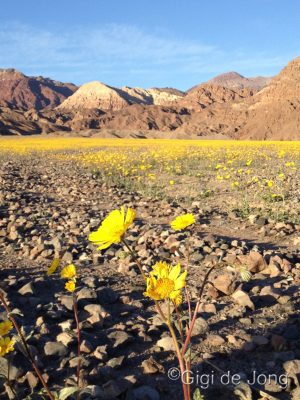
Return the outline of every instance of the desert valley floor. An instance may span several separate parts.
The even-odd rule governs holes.
[[[134,260],[123,245],[114,245],[100,252],[88,239],[89,233],[96,229],[109,212],[122,206],[134,208],[137,215],[134,225],[128,230],[127,240],[138,255],[147,271],[156,260],[185,264],[189,258],[188,286],[194,303],[205,274],[214,265],[195,327],[193,345],[195,373],[203,378],[198,384],[205,400],[299,399],[300,345],[299,295],[300,275],[300,222],[299,217],[300,191],[299,180],[300,142],[261,142],[155,141],[60,138],[0,138],[0,285],[24,330],[29,337],[28,341],[51,388],[55,390],[74,383],[77,363],[72,308],[72,300],[58,274],[47,276],[46,272],[54,257],[59,257],[63,265],[74,263],[78,269],[77,294],[82,336],[82,380],[87,389],[82,399],[118,399],[135,400],[182,399],[179,380],[171,380],[168,371],[177,364],[166,328],[156,313],[151,299],[144,297],[145,286]],[[10,366],[10,386],[1,376],[2,399],[11,398],[17,393],[19,400],[38,392],[39,384],[21,352],[16,350]],[[176,216],[189,212],[195,216],[196,224],[188,231],[174,232],[169,223]],[[219,379],[225,373],[238,374],[243,382],[236,388],[231,384],[222,384]],[[252,384],[253,371],[271,377],[267,382],[258,379]],[[241,276],[245,267],[252,278],[243,280]],[[7,364],[0,358],[1,373],[5,375]],[[288,376],[285,386],[277,377]],[[204,378],[214,376],[213,384]]]

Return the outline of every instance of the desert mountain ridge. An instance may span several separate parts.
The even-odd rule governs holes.
[[[116,88],[97,81],[87,83],[78,88],[71,84],[65,84],[41,77],[31,78],[14,70],[0,70],[0,134],[5,135],[45,134],[53,132],[72,132],[80,135],[86,132],[101,134],[108,130],[115,131],[137,132],[137,136],[143,133],[146,137],[152,132],[161,132],[161,137],[176,137],[183,136],[246,139],[300,139],[300,56],[290,62],[278,75],[272,78],[259,77],[247,78],[235,72],[222,74],[185,92],[170,88],[155,88],[147,89],[125,86],[121,88]],[[46,89],[56,91],[52,98]],[[36,84],[40,92],[33,92]],[[33,93],[37,93],[36,98],[32,97]]]
[[[65,99],[74,93],[78,87],[71,83],[64,83],[53,80],[49,78],[45,78],[40,76],[36,77],[30,77],[12,68],[10,69],[0,69],[0,106],[15,108],[26,110],[33,108],[38,110],[48,108],[50,109],[60,104]]]

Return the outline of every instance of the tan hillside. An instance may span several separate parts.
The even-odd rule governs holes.
[[[85,84],[80,87],[76,92],[62,103],[58,108],[62,110],[81,110],[88,109],[117,110],[121,109],[131,104],[130,101],[125,99],[122,95],[122,91],[118,89],[109,86],[97,81],[93,81]]]
[[[241,134],[241,138],[274,139],[300,139],[300,57],[288,64],[272,81],[269,85],[247,101],[242,108],[243,116],[245,121]]]
[[[185,93],[175,89],[169,88],[153,88],[147,89],[137,88],[123,87],[121,90],[127,94],[127,99],[133,104],[137,104],[160,105],[171,105],[175,101],[180,99],[184,97]],[[126,98],[126,94],[124,97]]]
[[[197,86],[196,86],[191,90],[188,93],[185,97],[183,97],[175,102],[180,106],[198,110],[210,106],[215,103],[222,104],[233,101],[237,101],[250,96],[254,93],[248,89],[243,89],[233,90],[222,86],[210,84],[202,84]]]

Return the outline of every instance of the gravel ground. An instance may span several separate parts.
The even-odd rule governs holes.
[[[232,213],[226,214],[213,205],[195,202],[187,208],[174,202],[155,200],[114,187],[106,187],[85,169],[75,164],[43,158],[37,155],[30,158],[17,157],[13,160],[3,160],[0,169],[0,287],[6,294],[12,308],[18,310],[17,318],[30,337],[28,341],[52,389],[74,384],[77,362],[71,297],[64,291],[64,284],[58,276],[46,277],[45,272],[54,256],[60,256],[63,265],[73,262],[79,269],[78,295],[79,315],[82,331],[82,380],[89,390],[81,399],[122,399],[131,400],[182,399],[179,381],[170,379],[167,371],[177,365],[170,347],[170,341],[165,327],[155,313],[152,302],[143,296],[144,285],[134,261],[122,246],[115,245],[101,253],[87,240],[88,234],[97,228],[108,212],[123,205],[134,207],[138,216],[126,239],[138,254],[146,269],[158,260],[185,261],[189,253],[190,261],[188,281],[194,303],[205,274],[212,265],[216,265],[206,289],[195,329],[195,338],[193,342],[195,386],[200,387],[205,399],[242,399],[299,399],[300,349],[299,287],[300,281],[300,227],[287,223],[276,223],[256,215],[244,221]],[[25,399],[30,393],[37,393],[39,387],[29,365],[17,347],[12,361],[11,378],[16,394],[10,394],[11,398]],[[197,222],[190,238],[188,233],[174,233],[169,226],[170,220],[183,212],[194,212]],[[253,275],[249,282],[242,282],[237,265],[246,265]],[[250,385],[241,384],[234,392],[232,374]],[[0,373],[5,372],[6,364],[4,359],[0,359]],[[9,390],[2,390],[1,400],[8,398]],[[0,378],[1,386],[8,388],[5,380]],[[0,318],[6,317],[1,309]]]

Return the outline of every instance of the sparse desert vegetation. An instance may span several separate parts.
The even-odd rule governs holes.
[[[300,199],[299,173],[300,161],[300,142],[265,142],[107,139],[93,138],[25,137],[19,138],[0,138],[0,237],[1,315],[0,334],[1,398],[18,399],[162,399],[295,399],[299,398],[299,367]],[[182,385],[176,373],[187,371],[187,384]],[[223,382],[227,375],[236,375],[236,382]]]

